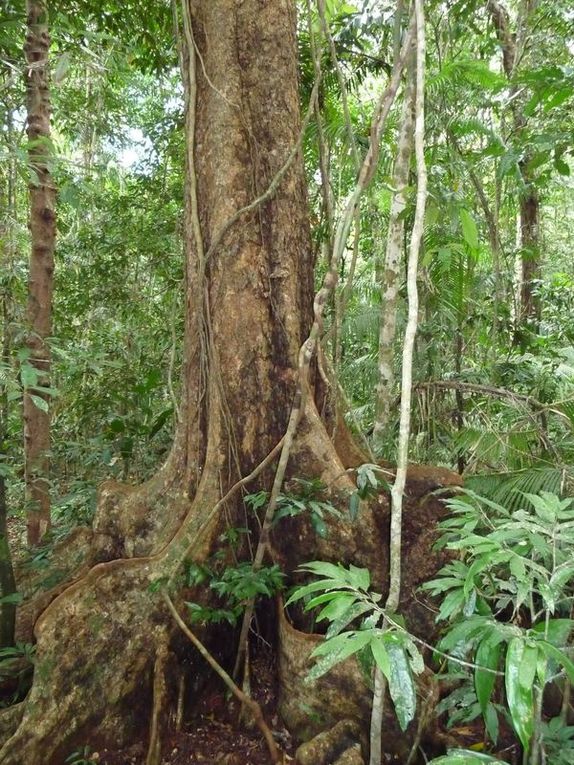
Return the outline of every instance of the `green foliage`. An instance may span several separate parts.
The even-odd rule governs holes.
[[[211,567],[189,563],[187,569],[187,586],[192,587],[205,583],[219,596],[222,607],[204,606],[194,602],[186,602],[192,620],[201,623],[217,623],[226,622],[232,625],[236,625],[249,602],[262,596],[270,598],[283,589],[283,574],[277,565],[262,567],[255,569],[250,561],[231,566],[226,566],[221,574],[216,573]]]
[[[435,579],[423,585],[424,589],[442,598],[437,619],[450,622],[449,629],[438,645],[443,653],[469,657],[474,664],[474,688],[476,705],[465,688],[454,693],[467,695],[472,704],[467,713],[467,719],[481,710],[490,738],[496,742],[498,731],[497,709],[491,701],[502,662],[506,702],[514,729],[526,753],[531,748],[533,737],[542,738],[539,700],[546,684],[553,681],[557,674],[565,672],[570,681],[574,680],[574,664],[565,650],[574,625],[570,618],[556,618],[556,613],[569,613],[574,573],[574,505],[571,499],[561,499],[554,494],[523,495],[530,509],[510,510],[466,489],[462,496],[446,501],[453,515],[439,525],[443,534],[438,543],[460,556],[446,565]]]
[[[574,761],[574,727],[565,725],[563,720],[559,717],[554,717],[547,721],[542,723],[542,739],[548,760],[553,765],[571,765]]]
[[[79,749],[74,751],[66,758],[65,762],[69,765],[92,765],[95,760],[94,759],[91,747],[88,744]]]
[[[424,666],[423,659],[414,641],[401,625],[399,618],[388,618],[380,605],[381,595],[370,591],[370,576],[368,570],[350,566],[346,568],[340,564],[317,561],[302,566],[299,570],[319,578],[307,584],[296,587],[285,605],[306,599],[305,611],[318,609],[317,621],[329,621],[324,641],[315,648],[312,655],[318,659],[308,676],[308,682],[315,680],[346,659],[361,652],[366,653],[368,657],[381,671],[387,680],[389,691],[400,726],[404,731],[414,717],[416,710],[416,689],[414,675],[422,673]],[[354,623],[359,624],[356,629],[346,629]]]
[[[12,646],[6,646],[0,650],[0,681],[4,682],[9,681],[10,685],[14,684],[15,687],[14,692],[2,699],[1,707],[4,707],[22,701],[28,690],[28,685],[27,681],[31,674],[35,659],[36,646],[33,644],[19,642]]]
[[[349,504],[349,512],[352,521],[357,517],[359,510],[361,501],[378,495],[382,488],[389,490],[389,483],[380,476],[386,471],[376,464],[369,463],[365,463],[356,467],[356,485],[357,489],[350,495]]]
[[[323,538],[327,536],[327,526],[325,522],[326,517],[342,518],[340,511],[329,502],[322,499],[326,488],[319,479],[311,479],[295,478],[292,482],[294,488],[292,492],[279,494],[273,520],[273,526],[288,517],[296,517],[304,514],[308,514],[310,522],[316,534]],[[244,496],[244,502],[255,512],[267,504],[269,497],[268,492],[263,491]]]

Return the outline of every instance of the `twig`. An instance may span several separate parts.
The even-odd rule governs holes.
[[[570,420],[567,415],[554,407],[543,403],[530,395],[517,393],[507,389],[481,384],[476,384],[453,380],[437,380],[418,383],[413,387],[420,389],[440,388],[454,390],[460,390],[509,400],[515,403],[519,403],[526,404],[538,413],[550,412],[565,419],[570,424]]]

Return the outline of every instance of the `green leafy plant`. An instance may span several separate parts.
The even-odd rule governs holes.
[[[305,610],[320,608],[317,621],[327,620],[329,624],[324,641],[315,648],[312,655],[318,659],[308,676],[308,682],[320,677],[337,664],[351,656],[361,653],[378,666],[387,680],[389,690],[400,726],[404,731],[416,713],[416,689],[413,675],[420,674],[424,669],[423,659],[414,641],[402,625],[399,617],[386,614],[380,604],[381,594],[370,591],[370,575],[367,569],[319,561],[315,561],[302,566],[299,570],[319,578],[314,581],[296,588],[287,601],[287,606],[297,601],[306,599]],[[358,625],[355,629],[347,629],[354,622]]]
[[[208,582],[210,588],[218,594],[222,603],[221,607],[204,606],[194,602],[186,602],[192,621],[206,623],[216,623],[227,622],[232,625],[236,624],[250,601],[260,596],[272,597],[283,588],[283,575],[277,565],[262,567],[255,570],[251,562],[244,562],[236,565],[225,567],[222,573],[218,574],[208,566],[202,566],[192,563],[188,565],[187,580],[188,587]]]
[[[574,761],[574,726],[569,726],[564,724],[564,720],[560,717],[554,717],[547,721],[542,723],[542,737],[544,749],[549,763],[553,765],[571,765]]]
[[[85,745],[80,749],[73,752],[66,758],[65,763],[72,765],[93,765],[96,759],[92,755],[91,747],[89,745]]]
[[[307,513],[313,528],[318,535],[323,538],[327,536],[327,527],[325,521],[326,516],[330,515],[336,518],[341,518],[341,512],[329,502],[322,499],[326,487],[319,479],[309,479],[297,478],[292,481],[294,488],[293,492],[279,494],[273,520],[273,525],[288,517],[295,517]],[[269,492],[262,491],[255,494],[246,495],[244,501],[255,512],[266,505],[269,499]]]
[[[383,488],[390,490],[388,482],[382,478],[381,474],[386,471],[378,465],[371,463],[366,463],[359,465],[356,469],[356,489],[351,495],[349,501],[349,511],[352,521],[357,517],[359,510],[361,501],[376,496]]]
[[[467,490],[462,496],[446,501],[453,516],[439,524],[443,534],[439,544],[461,556],[441,569],[437,578],[423,585],[424,589],[443,598],[436,620],[447,620],[452,624],[439,644],[440,651],[471,659],[474,664],[474,688],[477,702],[491,740],[496,741],[498,734],[498,708],[491,702],[497,677],[503,678],[507,705],[513,727],[530,762],[538,762],[544,736],[542,724],[542,698],[545,686],[563,672],[574,682],[574,664],[565,649],[574,623],[570,618],[560,618],[560,611],[566,611],[571,599],[571,581],[574,575],[574,507],[571,499],[562,499],[550,493],[523,495],[530,509],[520,508],[513,511]]]
[[[2,707],[9,706],[20,701],[25,697],[28,690],[35,657],[36,645],[28,643],[17,643],[13,646],[8,646],[0,649],[0,680],[6,688],[11,687],[11,692],[5,694],[1,704]]]

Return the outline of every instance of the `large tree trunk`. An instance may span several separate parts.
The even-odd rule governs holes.
[[[48,66],[49,39],[46,0],[28,0],[26,5],[27,19],[27,33],[25,45],[26,64],[27,124],[31,178],[29,185],[31,252],[30,256],[27,319],[29,329],[27,340],[31,365],[36,371],[36,379],[27,381],[24,393],[24,438],[27,515],[27,536],[29,544],[37,544],[50,526],[49,460],[50,440],[50,419],[47,394],[37,388],[49,388],[50,352],[47,340],[51,334],[55,232],[55,190],[49,169],[50,149],[50,100]]]
[[[153,730],[158,732],[170,701],[161,675],[186,649],[157,588],[170,585],[177,604],[177,586],[184,561],[202,562],[214,551],[223,523],[236,521],[242,509],[237,480],[253,471],[283,438],[297,391],[297,354],[309,331],[313,310],[313,273],[302,157],[297,155],[271,195],[245,213],[236,214],[266,191],[297,143],[300,134],[295,0],[184,0],[182,57],[187,103],[187,171],[186,200],[187,286],[184,386],[179,425],[170,458],[152,480],[135,491],[112,483],[103,487],[94,526],[93,544],[80,579],[62,589],[36,622],[37,654],[33,684],[17,729],[0,750],[0,763],[10,765],[60,764],[77,744],[144,740],[150,704],[154,702]],[[388,502],[381,497],[372,511],[364,511],[355,526],[343,521],[331,524],[328,540],[317,540],[308,526],[294,526],[274,540],[278,560],[287,572],[311,557],[326,557],[371,567],[375,585],[383,589],[387,575]],[[344,509],[353,486],[309,396],[286,474],[321,478],[330,488],[332,499]],[[404,545],[408,557],[412,540],[425,536],[428,551],[430,516],[416,499],[413,528]],[[268,466],[248,488],[268,488],[273,477]],[[407,571],[428,573],[429,555],[406,565]],[[156,762],[161,742],[154,738],[148,762]],[[432,477],[416,496],[420,498],[437,485]]]
[[[150,582],[176,576],[185,558],[205,559],[223,522],[224,509],[233,518],[239,505],[235,497],[219,509],[217,503],[240,476],[249,473],[283,436],[296,389],[298,350],[308,331],[312,315],[313,277],[302,157],[296,157],[274,197],[242,216],[219,237],[230,217],[265,191],[298,140],[300,127],[298,90],[295,3],[290,1],[189,0],[190,25],[185,23],[184,68],[186,73],[188,152],[186,218],[187,248],[187,313],[185,347],[185,387],[178,431],[170,458],[153,480],[134,492],[106,486],[95,523],[96,557],[132,557],[103,562],[59,595],[36,622],[37,656],[34,681],[19,728],[0,751],[1,763],[59,763],[98,724],[100,738],[115,740],[135,727],[143,704],[150,701],[152,663],[173,627],[160,596],[149,591]],[[195,55],[191,33],[203,60]]]

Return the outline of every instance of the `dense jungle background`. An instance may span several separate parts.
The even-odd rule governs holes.
[[[0,764],[13,765],[297,762],[301,765],[507,762],[531,765],[574,763],[572,612],[574,567],[574,11],[569,0],[348,0],[1,0],[0,19]]]

